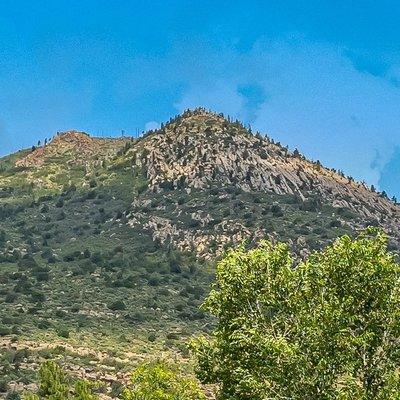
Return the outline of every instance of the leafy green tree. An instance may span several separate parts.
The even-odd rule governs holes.
[[[22,398],[25,400],[40,400],[44,399],[53,400],[97,400],[98,396],[94,395],[91,388],[92,386],[89,382],[82,380],[78,380],[74,382],[70,379],[58,363],[51,361],[46,361],[41,366],[39,372],[39,387],[38,394],[28,393]]]
[[[122,397],[123,400],[206,400],[205,396],[196,380],[191,378],[185,377],[176,366],[162,361],[158,361],[151,363],[145,364],[136,369],[131,378],[131,387],[124,390]]]
[[[39,396],[46,398],[50,398],[53,400],[62,400],[67,399],[69,392],[69,384],[67,376],[59,364],[53,361],[45,361],[41,366],[39,373]]]
[[[196,340],[191,345],[198,358],[198,376],[203,382],[220,384],[220,399],[250,400],[281,399],[393,400],[400,399],[400,267],[393,255],[386,250],[387,240],[384,234],[371,228],[353,240],[345,235],[322,251],[313,254],[295,267],[287,245],[264,242],[257,248],[246,252],[243,247],[228,253],[218,266],[215,286],[206,300],[203,307],[217,317],[217,327],[210,338],[203,337]]]

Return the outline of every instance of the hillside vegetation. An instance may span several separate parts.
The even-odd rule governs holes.
[[[230,252],[218,263],[216,281],[202,307],[218,319],[213,333],[192,340],[190,346],[197,360],[196,371],[201,382],[217,384],[211,391],[201,387],[198,381],[171,361],[156,360],[137,366],[128,382],[117,381],[106,394],[122,400],[203,400],[216,397],[220,400],[262,400],[269,398],[340,400],[398,400],[400,395],[400,360],[399,349],[400,327],[400,265],[396,262],[394,254],[387,251],[387,238],[381,231],[370,228],[354,239],[344,236],[323,250],[312,254],[307,260],[294,264],[287,244],[264,241],[256,248],[246,251],[243,246]],[[72,378],[60,366],[62,359],[57,362],[47,361],[39,368],[38,387],[34,392],[24,394],[23,400],[98,400],[105,397],[105,387],[102,381]]]
[[[340,172],[324,168],[319,162],[312,162],[265,137],[246,128],[241,123],[198,108],[176,117],[156,131],[147,132],[142,138],[99,139],[77,131],[60,133],[43,145],[24,150],[0,159],[0,351],[2,374],[0,392],[12,388],[19,390],[33,382],[39,362],[55,356],[64,358],[67,369],[77,376],[103,380],[110,385],[128,381],[130,372],[137,363],[155,353],[187,360],[188,353],[184,342],[195,333],[211,332],[216,320],[198,308],[208,293],[215,274],[215,263],[226,250],[243,242],[246,248],[253,248],[262,239],[286,241],[298,261],[344,234],[351,235],[369,225],[382,226],[390,237],[389,248],[397,251],[400,210],[398,205]]]

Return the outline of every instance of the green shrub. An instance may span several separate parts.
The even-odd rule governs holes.
[[[35,276],[38,282],[42,282],[47,281],[50,279],[50,276],[48,271],[44,270],[45,271],[36,271],[34,272],[34,276]]]
[[[41,400],[45,399],[52,400],[95,400],[99,398],[92,393],[92,386],[89,382],[82,380],[78,380],[74,382],[67,375],[58,363],[50,360],[42,364],[39,371],[39,386],[38,393],[36,394],[31,393],[24,396],[24,400]]]
[[[277,204],[273,204],[270,209],[274,216],[277,217],[281,217],[283,216],[283,212],[281,207]]]
[[[97,183],[95,179],[91,179],[89,183],[90,188],[94,188],[97,187]]]
[[[66,215],[64,211],[60,211],[56,216],[56,219],[59,221],[64,220],[66,217]]]
[[[42,365],[39,371],[39,395],[45,398],[49,398],[53,400],[63,400],[67,398],[69,393],[69,382],[67,376],[58,363],[51,361],[45,361]]]
[[[117,300],[108,305],[108,308],[111,310],[116,311],[121,310],[125,310],[126,308],[125,302],[122,300]]]
[[[157,338],[156,334],[154,333],[150,333],[148,336],[148,341],[153,342],[155,342]]]
[[[21,400],[21,398],[20,394],[14,391],[12,392],[7,393],[7,396],[6,394],[5,400]]]
[[[64,327],[59,327],[57,330],[57,332],[58,336],[64,338],[68,339],[70,337],[70,333],[68,328]]]
[[[62,208],[64,205],[64,200],[60,198],[60,199],[57,200],[56,204],[55,204],[57,208]]]
[[[342,224],[340,220],[332,220],[329,224],[329,226],[333,228],[337,228],[342,226]]]
[[[39,329],[43,329],[45,330],[51,327],[51,323],[49,321],[45,320],[40,320],[37,322],[37,326]]]
[[[123,391],[122,396],[122,400],[205,400],[206,398],[198,383],[195,379],[184,376],[177,366],[163,361],[158,361],[142,365],[136,369],[132,375],[131,379],[131,383],[128,388]]]
[[[4,336],[12,334],[11,333],[11,328],[9,327],[4,326],[0,325],[0,336]]]
[[[154,273],[149,277],[148,281],[150,286],[158,286],[160,284],[161,280],[160,275],[156,273]]]
[[[16,293],[12,292],[9,292],[5,297],[5,302],[8,303],[14,303],[17,298],[18,297]]]
[[[94,400],[98,399],[98,396],[92,393],[92,385],[88,382],[84,380],[79,380],[75,382],[74,387],[74,395],[73,399],[76,400]]]
[[[171,332],[166,335],[166,339],[171,340],[179,340],[179,334],[175,332]]]
[[[7,392],[8,388],[8,380],[5,378],[0,378],[0,393],[2,393]]]
[[[113,381],[111,384],[111,391],[110,396],[111,394],[112,398],[120,398],[120,397],[122,394],[124,389],[124,385],[120,382],[117,381]]]
[[[45,204],[41,207],[40,212],[42,213],[46,213],[50,210],[49,209],[48,205]]]
[[[86,199],[95,199],[97,195],[96,191],[95,190],[92,190],[88,191],[86,195]]]
[[[32,302],[43,303],[46,299],[46,297],[44,293],[39,291],[33,291],[31,294],[31,300]]]

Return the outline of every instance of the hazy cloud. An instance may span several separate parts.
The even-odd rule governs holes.
[[[228,49],[202,48],[202,54],[195,57],[208,61],[203,69],[204,62],[190,63],[190,51],[181,48],[183,56],[180,76],[185,88],[179,100],[173,103],[178,111],[189,107],[204,106],[243,119],[257,129],[268,134],[293,148],[297,147],[309,157],[320,160],[329,166],[342,169],[348,174],[379,187],[384,166],[390,159],[396,145],[400,145],[400,89],[391,81],[397,69],[393,66],[383,75],[355,67],[354,60],[350,60],[345,49],[327,44],[312,43],[296,36],[280,41],[259,41],[246,53]],[[249,96],[244,87],[257,88],[260,100],[256,102],[248,101]],[[373,163],[377,151],[380,156],[380,163]],[[400,186],[392,186],[391,191],[400,193]]]

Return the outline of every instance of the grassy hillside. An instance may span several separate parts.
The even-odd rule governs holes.
[[[124,379],[137,361],[152,355],[165,353],[185,359],[187,352],[184,341],[194,333],[210,330],[214,321],[199,309],[213,279],[215,262],[226,249],[239,243],[251,248],[264,237],[289,243],[299,259],[343,234],[351,234],[369,224],[379,224],[376,215],[387,207],[398,211],[395,205],[379,199],[382,208],[375,213],[364,207],[363,214],[357,213],[357,207],[346,206],[352,198],[353,185],[359,197],[364,191],[351,182],[348,187],[334,176],[334,186],[321,187],[295,192],[284,174],[273,177],[274,191],[255,184],[256,178],[265,183],[262,173],[255,170],[258,154],[247,156],[253,164],[241,166],[234,160],[235,170],[226,171],[232,148],[215,148],[217,170],[206,169],[211,161],[204,155],[197,159],[198,148],[202,148],[202,141],[189,143],[191,139],[177,139],[177,148],[168,149],[168,159],[158,152],[173,144],[168,129],[190,135],[190,130],[202,133],[216,122],[225,128],[225,121],[207,115],[207,124],[179,118],[167,125],[167,131],[153,132],[138,141],[130,139],[110,140],[96,139],[75,131],[59,135],[44,147],[25,150],[0,159],[0,367],[2,373],[0,392],[13,387],[20,390],[33,381],[38,361],[55,356],[61,357],[75,375],[83,376],[92,374],[110,388],[117,377]],[[241,141],[249,148],[248,153],[269,151],[268,160],[274,166],[273,154],[278,154],[278,164],[285,161],[281,146],[260,143],[248,133],[241,134],[242,126],[226,122],[231,140],[225,140],[228,146]],[[208,130],[207,145],[217,146],[217,141]],[[248,183],[237,178],[246,170]],[[337,201],[323,195],[323,190],[336,196]],[[341,191],[346,194],[346,203],[340,196]]]
[[[7,366],[2,380],[29,382],[33,380],[36,361],[50,355],[60,353],[66,357],[71,353],[71,363],[91,365],[92,369],[103,369],[98,354],[100,348],[106,355],[105,366],[118,356],[126,361],[116,367],[130,370],[129,365],[149,353],[171,350],[185,355],[184,339],[200,329],[205,329],[209,322],[198,308],[213,276],[212,266],[196,258],[194,254],[184,254],[172,248],[163,248],[145,231],[128,226],[126,216],[133,200],[146,186],[146,181],[142,174],[125,167],[98,167],[88,175],[78,166],[72,166],[68,171],[68,184],[64,179],[56,182],[58,188],[30,186],[27,182],[32,173],[36,179],[47,172],[10,167],[12,156],[1,161],[3,166],[2,180],[10,179],[8,185],[2,187],[0,209],[1,220],[0,237],[0,336],[2,360],[0,365]],[[22,368],[13,358],[23,356],[24,360]],[[16,357],[12,348],[19,350]],[[73,346],[67,351],[66,344]]]

